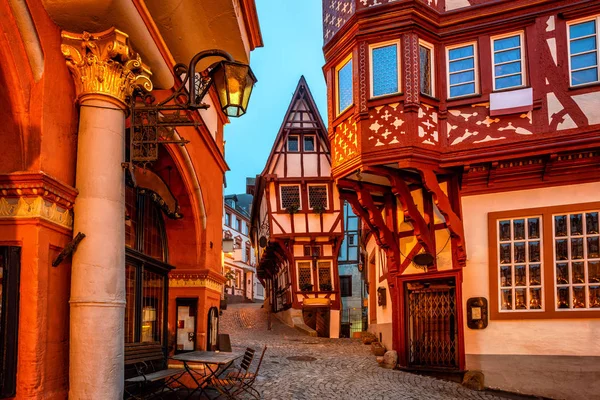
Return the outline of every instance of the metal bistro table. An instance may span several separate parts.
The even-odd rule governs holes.
[[[204,383],[209,383],[212,377],[216,376],[222,366],[225,366],[220,370],[222,371],[226,369],[237,359],[243,356],[243,353],[233,352],[192,351],[194,352],[182,353],[171,357],[171,359],[183,362],[185,369],[197,386],[188,395],[186,399],[190,398],[195,393],[199,391],[209,397],[203,387]],[[196,363],[203,364],[209,372],[208,374],[202,374],[189,367],[189,363]]]

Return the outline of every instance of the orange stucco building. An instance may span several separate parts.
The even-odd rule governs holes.
[[[214,87],[203,99],[211,108],[188,112],[197,125],[168,130],[172,138],[184,138],[188,144],[157,144],[157,158],[144,169],[132,162],[130,99],[134,90],[148,89],[159,102],[173,93],[182,82],[173,69],[176,63],[186,63],[199,51],[215,48],[229,52],[238,62],[249,63],[250,51],[263,44],[253,0],[218,0],[199,5],[194,1],[99,1],[11,0],[0,4],[0,116],[3,125],[0,131],[0,344],[0,398],[31,399],[114,399],[123,397],[124,343],[158,342],[166,352],[208,348],[213,343],[218,321],[209,321],[209,310],[218,308],[224,278],[221,273],[223,177],[227,167],[224,158],[223,126],[229,121],[221,109]],[[86,236],[56,267],[51,266],[79,232]]]

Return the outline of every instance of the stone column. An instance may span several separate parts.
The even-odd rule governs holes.
[[[76,175],[76,186],[79,192],[74,208],[74,234],[82,231],[86,236],[73,255],[70,306],[70,343],[69,400],[107,399],[123,399],[125,278],[125,193],[123,169],[125,137],[125,120],[128,99],[137,84],[150,91],[152,87],[148,71],[143,65],[138,55],[131,50],[127,35],[113,28],[100,33],[92,34],[85,32],[81,35],[63,32],[61,49],[75,82],[77,101],[80,107]]]

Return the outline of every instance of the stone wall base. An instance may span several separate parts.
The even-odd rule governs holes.
[[[518,393],[568,400],[599,398],[600,390],[600,357],[525,355],[486,355],[466,354],[466,369],[482,371],[485,376],[485,386],[489,388]]]
[[[392,323],[385,323],[381,324],[369,324],[368,331],[374,334],[379,341],[384,345],[387,350],[395,350],[393,348],[392,327]]]

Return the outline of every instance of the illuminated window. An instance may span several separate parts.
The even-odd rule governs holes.
[[[556,295],[556,306],[557,310],[570,309],[600,309],[600,242],[598,216],[600,210],[593,210],[588,212],[556,214],[553,217],[553,234]]]
[[[598,17],[594,19],[576,23],[572,23],[568,25],[570,82],[571,86],[575,86],[598,82],[599,78],[598,67],[599,63],[598,28]]]
[[[300,185],[280,185],[281,208],[287,210],[297,210],[301,209],[300,190]]]
[[[384,43],[371,46],[370,51],[371,79],[371,97],[375,97],[397,93],[400,91],[399,58],[399,44],[397,41],[392,43]]]
[[[498,220],[498,269],[500,309],[502,312],[520,310],[543,310],[542,250],[541,234],[542,234],[541,216]]]
[[[434,72],[433,45],[419,40],[419,48],[420,70],[420,92],[425,95],[432,96],[434,95]]]
[[[494,85],[494,90],[499,90],[524,86],[524,67],[523,44],[524,38],[522,33],[518,33],[507,36],[492,38],[493,79]]]
[[[477,92],[476,71],[476,54],[475,56],[476,47],[474,43],[470,44],[447,48],[448,70],[448,96],[452,98],[475,94]]]
[[[353,104],[353,87],[352,64],[352,59],[348,58],[341,66],[336,69],[337,95],[337,112],[338,114],[345,110]]]
[[[327,185],[308,185],[309,203],[309,209],[324,210],[328,209],[328,196]]]

